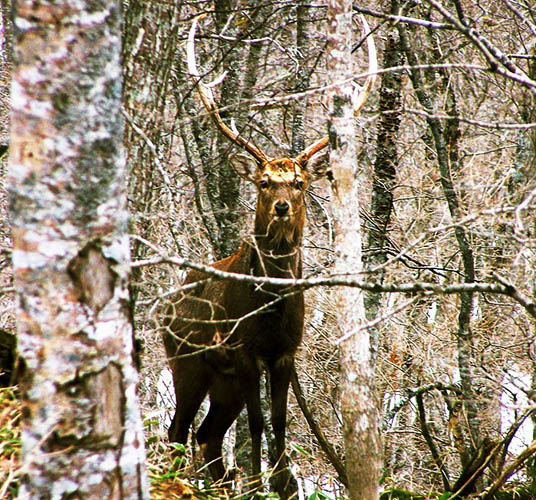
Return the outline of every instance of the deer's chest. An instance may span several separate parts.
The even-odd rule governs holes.
[[[261,300],[251,300],[252,307],[248,308],[251,315],[245,320],[237,332],[241,348],[253,356],[266,360],[274,360],[286,355],[295,353],[301,341],[303,332],[303,296],[297,295],[292,297],[283,299],[270,305]]]

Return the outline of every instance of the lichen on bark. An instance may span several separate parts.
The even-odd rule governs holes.
[[[128,283],[129,245],[127,234],[126,182],[121,105],[120,36],[121,19],[119,2],[78,2],[66,0],[51,5],[19,0],[15,5],[16,57],[13,75],[11,144],[8,177],[13,238],[13,260],[18,307],[18,348],[27,368],[22,380],[23,414],[22,451],[25,473],[21,480],[20,498],[148,499],[143,434],[136,389],[138,373],[134,365],[133,327],[130,321]]]

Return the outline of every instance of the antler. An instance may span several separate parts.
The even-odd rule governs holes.
[[[363,107],[374,84],[376,79],[378,67],[377,62],[377,54],[375,44],[373,39],[370,35],[370,29],[368,23],[362,14],[361,19],[367,39],[369,64],[368,73],[369,74],[363,87],[354,102],[354,115],[357,115]],[[329,141],[328,135],[326,135],[303,151],[298,156],[296,160],[300,163],[303,164],[309,160],[313,155],[327,146]]]
[[[361,20],[365,31],[365,37],[367,37],[368,53],[369,64],[368,73],[369,74],[362,89],[354,103],[354,114],[356,117],[364,105],[373,86],[376,80],[378,68],[376,47],[372,36],[371,35],[370,28],[364,16],[360,15]]]
[[[187,61],[189,74],[197,79],[197,88],[201,99],[205,107],[213,120],[222,133],[232,141],[245,149],[261,164],[269,160],[265,154],[253,144],[245,139],[236,131],[234,131],[225,124],[219,114],[210,85],[206,85],[201,82],[201,76],[197,68],[195,57],[195,35],[198,22],[207,15],[203,14],[194,19],[189,34],[187,44]],[[220,82],[223,78],[216,79],[214,85]]]

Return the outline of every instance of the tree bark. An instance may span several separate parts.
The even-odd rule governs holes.
[[[214,216],[218,226],[218,246],[215,250],[216,259],[220,259],[228,256],[237,251],[240,243],[239,238],[239,223],[238,208],[240,181],[228,158],[231,152],[231,145],[229,139],[218,133],[217,140],[217,158],[209,164],[204,164],[204,172],[207,184],[207,193],[212,202]],[[237,46],[232,47],[226,42],[221,42],[221,49],[227,74],[221,85],[221,90],[219,102],[220,107],[230,107],[231,113],[224,110],[220,113],[223,120],[229,125],[240,100],[240,75],[241,57]],[[239,37],[239,31],[236,27],[236,23],[228,23],[229,18],[234,12],[237,6],[235,0],[215,0],[215,10],[216,28],[219,34],[227,26],[228,31],[224,34]],[[243,127],[243,123],[238,123],[237,126],[240,131]]]
[[[172,2],[166,4],[136,0],[130,0],[124,16],[122,62],[124,74],[123,97],[124,109],[129,117],[129,125],[125,131],[125,143],[127,155],[130,209],[136,225],[135,232],[146,239],[151,239],[154,231],[154,222],[150,216],[157,208],[159,190],[154,187],[162,183],[162,173],[157,167],[158,158],[168,158],[172,147],[166,119],[167,101],[173,85],[172,76],[173,61],[178,47],[176,40],[181,4]],[[137,299],[143,279],[143,269],[133,268],[131,279],[131,292],[134,303]],[[170,203],[170,214],[167,230],[175,240],[177,249],[180,249],[180,243],[176,237],[178,221],[173,215],[174,205]],[[147,246],[135,239],[132,243],[133,260],[143,259],[147,254]]]
[[[21,385],[23,403],[22,456],[26,473],[22,476],[19,498],[90,499],[148,499],[143,431],[137,396],[137,377],[128,282],[129,246],[127,228],[125,158],[122,143],[124,126],[121,114],[121,11],[120,2],[68,1],[45,4],[22,0],[14,6],[16,53],[12,90],[12,115],[9,184],[13,238],[13,260],[17,298],[18,348],[26,366]]]
[[[338,314],[337,335],[345,339],[340,343],[341,355],[341,404],[349,496],[353,500],[372,500],[378,498],[381,461],[380,455],[379,416],[374,386],[369,345],[369,334],[365,327],[366,321],[362,290],[355,288],[338,288],[334,294],[335,303]],[[363,268],[361,249],[362,238],[359,213],[359,194],[356,170],[357,160],[351,83],[344,83],[331,90],[329,111],[330,163],[333,174],[332,188],[333,192],[333,213],[335,232],[334,252],[335,258],[335,273],[339,275],[359,274]],[[328,33],[328,70],[333,82],[346,82],[353,73],[351,49],[353,37],[352,20],[352,2],[344,0],[330,2],[327,15]]]
[[[10,18],[10,2],[3,0],[0,3],[0,160],[5,153],[8,146],[9,128],[9,120],[8,116],[9,110],[9,87],[12,62],[12,24]]]
[[[535,178],[536,170],[536,130],[532,130],[519,134],[516,155],[516,160],[513,164],[514,172],[508,186],[510,195],[516,202],[520,192],[524,194],[529,190],[524,186],[531,187],[530,181]],[[536,118],[536,97],[529,92],[524,92],[521,104],[521,117],[525,123],[532,123]],[[528,335],[529,343],[528,350],[532,367],[531,376],[532,380],[531,385],[532,390],[536,392],[536,344],[535,340],[536,323],[533,319]],[[530,480],[532,490],[536,492],[536,458],[532,457],[527,462],[527,474]],[[533,301],[536,296],[536,259],[533,251],[531,253],[530,269],[532,270],[529,281],[529,285],[532,289]],[[536,218],[533,211],[527,211],[524,223],[528,234],[533,233],[536,228]],[[536,41],[530,49],[533,58],[528,65],[529,78],[536,79]],[[530,416],[533,423],[533,440],[536,440],[536,416]],[[518,232],[522,232],[524,228],[519,226]]]
[[[310,73],[307,66],[307,55],[310,49],[309,31],[307,17],[309,13],[309,7],[304,0],[300,0],[297,4],[296,9],[296,69],[294,89],[295,93],[300,93],[309,88],[310,77]],[[293,157],[297,156],[305,147],[305,131],[307,104],[307,97],[305,96],[294,103],[292,122],[292,145],[290,155]]]
[[[381,75],[381,84],[379,94],[379,109],[382,114],[378,128],[370,213],[373,220],[368,232],[367,245],[369,252],[365,265],[367,271],[371,271],[387,261],[387,253],[386,249],[387,237],[393,203],[393,192],[398,158],[396,142],[401,119],[401,104],[402,74],[397,72],[386,72]],[[391,26],[385,42],[382,68],[388,68],[402,65],[404,56],[395,28]],[[372,321],[381,315],[381,300],[382,294],[367,292],[365,296],[365,307],[368,321]],[[379,342],[379,327],[373,326],[370,330],[372,360],[374,365],[378,356]],[[384,272],[380,271],[373,276],[376,281],[382,282]],[[396,2],[392,2],[391,12],[396,12]]]

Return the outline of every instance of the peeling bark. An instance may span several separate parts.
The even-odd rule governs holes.
[[[109,263],[97,246],[91,245],[86,247],[73,259],[69,263],[68,268],[68,272],[71,277],[80,301],[86,304],[96,313],[103,309],[113,296],[115,278],[109,266]]]
[[[51,5],[19,0],[14,9],[16,59],[13,76],[10,162],[8,176],[13,234],[13,261],[17,298],[18,350],[26,366],[21,385],[23,404],[22,457],[26,473],[21,478],[20,498],[148,499],[143,434],[137,395],[137,371],[134,365],[133,329],[130,319],[128,284],[129,256],[125,186],[125,160],[122,146],[123,126],[121,115],[120,31],[121,19],[119,3],[65,1]]]

